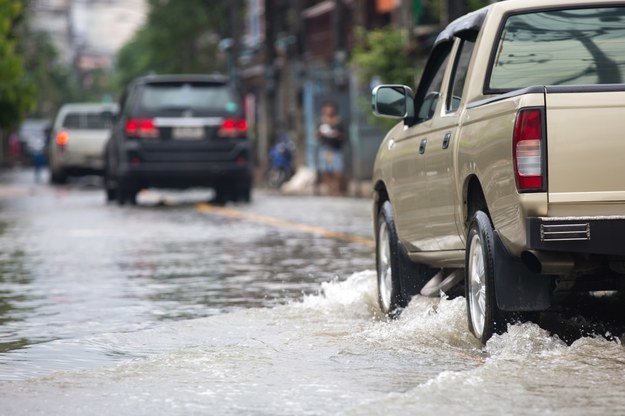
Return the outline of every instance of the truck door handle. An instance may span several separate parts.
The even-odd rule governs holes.
[[[448,149],[451,139],[451,132],[447,132],[444,137],[443,143],[442,144],[442,148],[443,150]]]
[[[425,153],[425,151],[427,143],[427,138],[423,138],[420,143],[419,150],[419,154],[421,154],[421,155]]]

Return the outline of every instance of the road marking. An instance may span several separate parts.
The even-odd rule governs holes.
[[[244,220],[283,229],[291,230],[332,239],[360,244],[370,247],[375,247],[374,241],[368,238],[339,232],[312,225],[301,223],[238,210],[230,208],[220,207],[204,203],[200,203],[195,208],[200,212],[206,214],[211,214],[234,219]]]

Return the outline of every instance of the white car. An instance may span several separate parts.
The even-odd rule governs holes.
[[[72,103],[63,105],[57,115],[52,130],[48,149],[49,165],[51,173],[50,180],[56,184],[64,183],[69,175],[101,174],[104,167],[103,155],[106,143],[109,138],[113,119],[118,110],[117,103]]]

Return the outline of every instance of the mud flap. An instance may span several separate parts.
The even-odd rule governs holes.
[[[412,262],[409,257],[405,248],[400,244],[398,244],[400,260],[399,262],[400,272],[400,287],[402,296],[408,300],[419,293],[426,283],[436,274],[436,270],[423,265]]]
[[[497,306],[503,311],[544,311],[550,307],[553,287],[553,278],[550,276],[533,273],[517,258],[510,255],[500,239],[498,233],[494,230],[494,247],[495,291]]]

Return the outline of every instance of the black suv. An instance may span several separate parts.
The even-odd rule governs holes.
[[[153,187],[179,188],[198,187],[210,187],[215,189],[217,202],[250,201],[252,183],[250,142],[247,136],[247,125],[240,99],[225,77],[204,75],[159,75],[139,78],[128,86],[120,100],[120,112],[116,119],[111,137],[105,149],[105,185],[107,201],[117,200],[119,204],[136,203],[136,195],[142,188]]]

